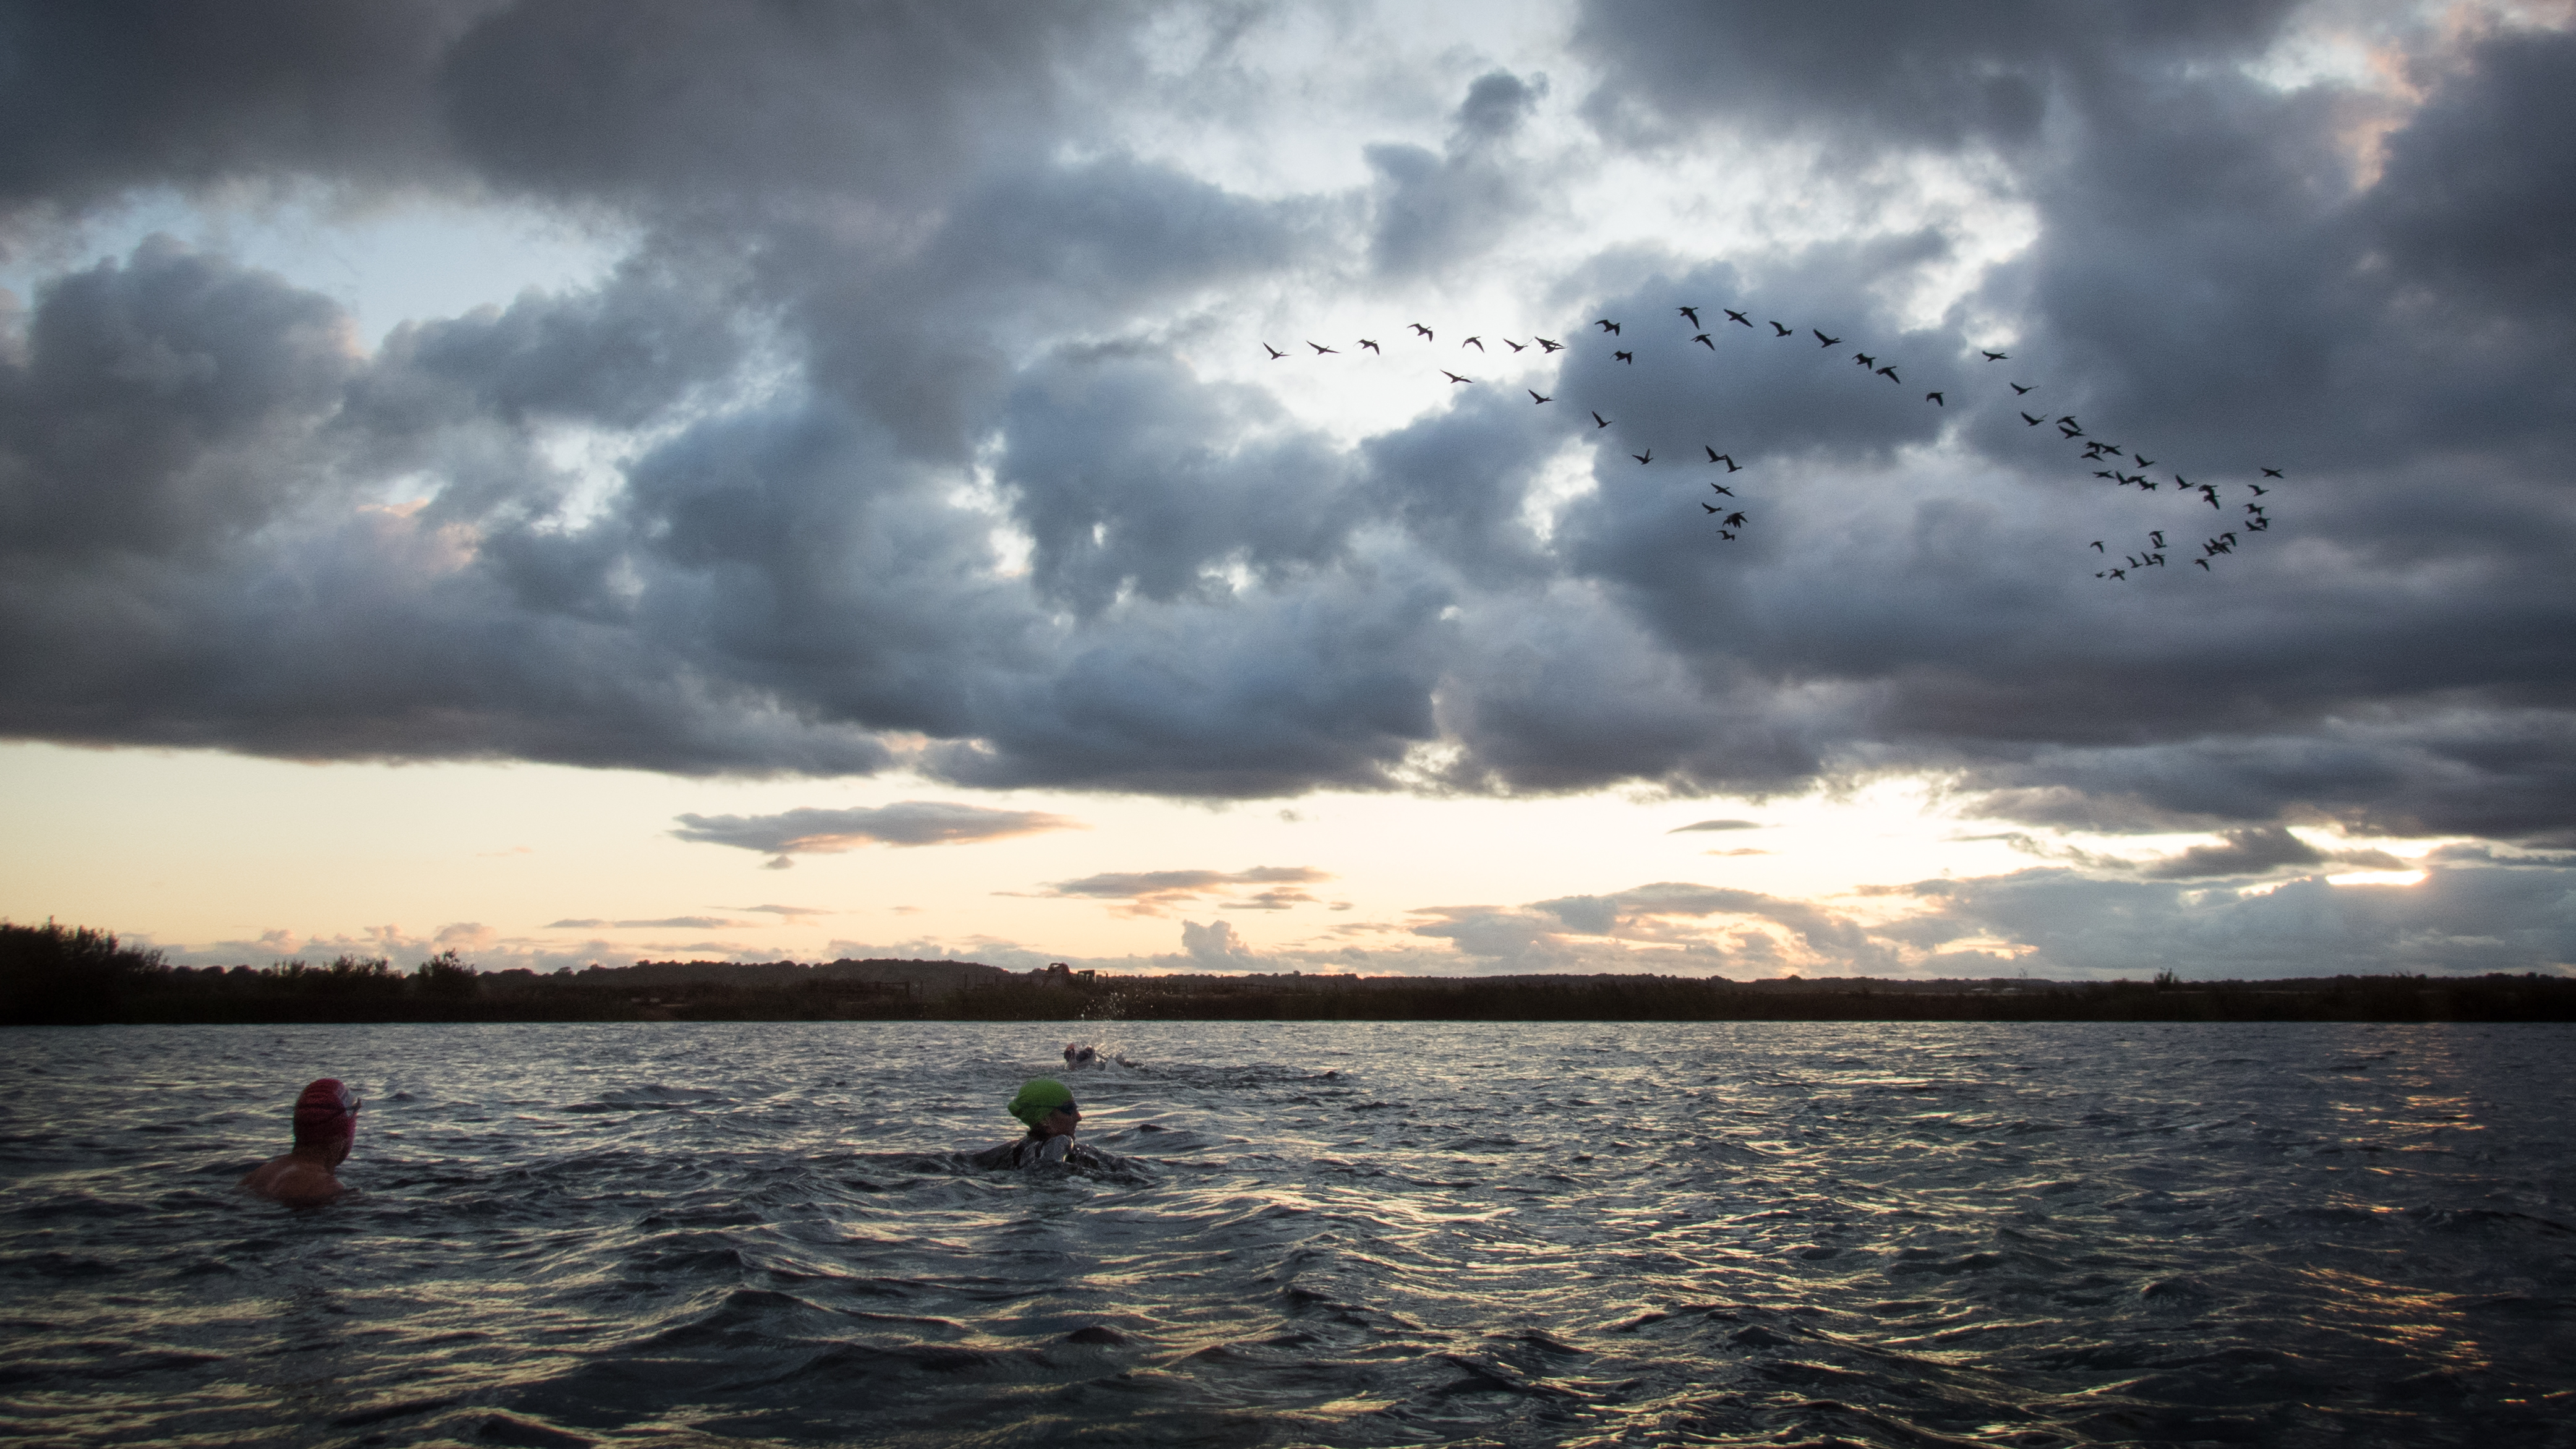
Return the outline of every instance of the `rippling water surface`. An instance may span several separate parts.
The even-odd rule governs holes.
[[[2576,1031],[2566,1027],[1160,1024],[1093,1034],[1136,1064],[1077,1075],[1088,1140],[1142,1164],[1133,1177],[973,1172],[962,1156],[1017,1132],[998,1107],[1023,1077],[1059,1063],[1062,1027],[940,1024],[562,1025],[1,1031],[0,1432],[65,1442],[1559,1444],[1845,1441],[1894,1445],[2148,1442],[2570,1444],[2576,1415]],[[302,1214],[242,1198],[233,1180],[284,1143],[294,1091],[328,1073],[368,1098],[346,1204]]]

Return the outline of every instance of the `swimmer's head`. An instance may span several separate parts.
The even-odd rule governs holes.
[[[294,1136],[297,1148],[318,1147],[334,1152],[333,1163],[346,1157],[353,1143],[357,1116],[363,1103],[338,1079],[324,1078],[310,1083],[299,1096],[294,1111]]]
[[[1047,1078],[1034,1078],[1026,1081],[1008,1106],[1009,1113],[1033,1129],[1040,1129],[1048,1116],[1057,1111],[1078,1112],[1071,1090],[1059,1081]]]

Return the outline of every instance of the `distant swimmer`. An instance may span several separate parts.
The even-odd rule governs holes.
[[[1117,1171],[1130,1165],[1123,1159],[1077,1143],[1075,1137],[1082,1115],[1071,1092],[1062,1082],[1047,1078],[1032,1078],[1025,1082],[1006,1109],[1028,1127],[1024,1137],[974,1154],[970,1160],[977,1168],[1029,1168],[1056,1164]]]
[[[1100,1059],[1096,1046],[1068,1043],[1063,1053],[1067,1068],[1080,1069],[1096,1065]]]
[[[323,1206],[353,1191],[338,1181],[334,1171],[351,1153],[361,1101],[337,1079],[323,1078],[310,1083],[298,1097],[293,1116],[294,1149],[259,1166],[240,1180],[240,1188],[294,1208]]]

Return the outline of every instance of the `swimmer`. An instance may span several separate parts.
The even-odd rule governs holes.
[[[241,1179],[240,1188],[291,1207],[318,1207],[353,1191],[336,1180],[335,1169],[351,1153],[361,1101],[337,1079],[323,1078],[310,1083],[299,1096],[293,1115],[294,1149],[261,1165]]]
[[[1075,1138],[1082,1115],[1069,1089],[1062,1082],[1047,1078],[1028,1079],[1006,1109],[1027,1126],[1027,1133],[1020,1139],[974,1154],[970,1161],[979,1168],[1028,1167],[1059,1164],[1114,1170],[1130,1166],[1124,1159],[1077,1143]]]
[[[1064,1059],[1068,1068],[1077,1070],[1099,1064],[1099,1054],[1095,1046],[1070,1043],[1064,1049]]]

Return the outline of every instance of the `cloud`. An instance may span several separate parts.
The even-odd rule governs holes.
[[[1372,73],[1364,107],[1279,104],[1390,37],[1356,14],[1333,54],[1228,52],[1176,79],[1152,11],[750,6],[718,23],[686,4],[330,7],[276,0],[201,18],[57,8],[18,25],[0,135],[0,242],[36,285],[0,318],[0,735],[327,760],[520,759],[687,774],[920,775],[961,790],[1048,787],[1192,798],[1292,797],[1316,789],[1524,795],[1628,786],[1753,800],[1894,773],[1945,779],[1955,803],[2028,825],[2217,835],[2128,884],[2303,870],[2289,827],[2544,842],[2576,830],[2576,509],[2557,482],[2572,436],[2576,279],[2560,245],[2576,39],[2502,19],[2457,27],[2292,3],[2006,5],[1975,26],[1923,7],[1711,7],[1605,0],[1578,9],[1570,50]],[[615,239],[621,259],[596,280],[399,326],[371,353],[327,287],[158,237],[99,261],[88,218],[241,196],[530,209]],[[918,821],[685,817],[683,836],[773,853],[907,842]],[[2005,381],[2223,496],[2109,486],[2020,410]],[[2184,551],[2248,507],[2264,465],[2275,527],[2215,563],[2095,580],[2088,541],[2134,555],[2158,529]],[[1579,344],[1435,396],[1420,362],[1499,318]],[[2333,26],[2366,36],[2378,69],[2279,76]],[[1344,335],[1419,318],[1440,329],[1438,348],[1362,357]],[[1794,323],[1795,340],[1720,323],[1705,346],[1673,314],[1685,302]],[[1302,337],[1311,323],[1345,352],[1256,365],[1258,334]],[[1751,522],[1722,544],[1691,502],[1723,479]],[[1577,327],[1626,318],[1620,363]],[[1569,111],[1539,65],[1592,79]],[[1855,348],[1901,366],[1902,387],[1850,364]],[[1760,915],[1773,950],[1824,950]]]
[[[1764,828],[1761,822],[1737,819],[1710,819],[1675,828],[1665,833],[1680,833],[1714,831],[1728,831]]]
[[[1307,867],[1263,867],[1231,872],[1195,869],[1100,874],[1075,880],[1051,883],[1042,894],[1059,897],[1109,900],[1121,903],[1121,914],[1153,916],[1187,902],[1212,896],[1230,896],[1243,886],[1272,886],[1243,900],[1226,902],[1229,909],[1286,909],[1315,900],[1313,896],[1292,887],[1333,879],[1330,873]]]
[[[682,916],[656,919],[610,920],[587,918],[566,918],[549,923],[544,929],[684,929],[707,930],[742,927],[753,923],[707,916]]]
[[[754,816],[684,814],[677,817],[684,827],[671,833],[679,839],[758,851],[778,856],[837,853],[875,844],[908,847],[961,844],[1086,827],[1066,817],[1043,812],[1008,810],[947,802],[907,801],[886,806],[839,809],[800,808],[777,814]]]

